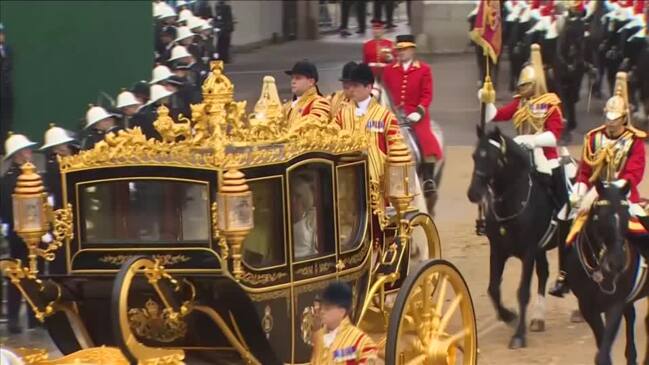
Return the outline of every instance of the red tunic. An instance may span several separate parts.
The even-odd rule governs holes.
[[[630,187],[630,195],[629,200],[633,203],[638,203],[641,199],[637,188],[643,177],[645,166],[645,148],[643,139],[631,130],[632,135],[628,137],[631,144],[628,149],[622,147],[622,151],[626,151],[626,160],[617,173],[616,179],[623,179],[627,180]],[[585,137],[584,153],[590,154],[596,154],[601,147],[601,139],[606,136],[605,127],[599,127],[589,132]],[[589,181],[593,172],[593,168],[582,158],[580,164],[576,181],[584,183],[590,188],[592,184]],[[624,134],[619,138],[624,138]]]
[[[545,119],[543,127],[544,131],[549,131],[553,133],[558,142],[564,127],[560,110],[561,109],[557,108],[550,112]],[[495,122],[511,121],[519,107],[520,102],[520,98],[515,98],[512,102],[498,109],[497,113],[493,120]],[[549,160],[558,158],[557,147],[544,147],[543,149],[545,157]]]
[[[426,157],[433,156],[440,160],[442,157],[443,153],[439,142],[433,133],[428,110],[433,98],[433,78],[431,70],[429,66],[423,62],[414,60],[408,70],[404,71],[401,63],[396,62],[386,67],[383,73],[383,83],[385,88],[391,97],[394,107],[402,111],[406,116],[413,112],[418,112],[422,114],[422,118],[418,122],[413,124],[413,129],[416,135],[424,156]]]
[[[363,63],[369,64],[375,76],[381,74],[384,68],[385,67],[380,67],[374,66],[371,64],[382,63],[388,66],[392,61],[392,59],[396,58],[396,54],[393,42],[387,39],[373,39],[364,43],[363,48]],[[384,56],[380,58],[379,50],[385,48],[390,49],[391,59]]]

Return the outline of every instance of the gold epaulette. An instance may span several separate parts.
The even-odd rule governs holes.
[[[561,104],[561,101],[559,97],[554,93],[546,93],[530,100],[529,102],[532,104],[547,104],[555,106]]]
[[[636,138],[643,139],[647,138],[647,134],[645,131],[638,129],[631,125],[627,126],[628,131],[629,130],[633,133]]]
[[[607,127],[604,125],[597,127],[587,132],[585,136],[588,137],[589,137],[598,132],[604,131],[603,130]]]

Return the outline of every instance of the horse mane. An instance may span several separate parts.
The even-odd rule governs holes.
[[[526,170],[531,169],[531,163],[529,154],[527,150],[517,144],[513,139],[506,135],[501,132],[499,128],[495,128],[486,135],[489,140],[502,144],[504,141],[505,149],[505,154],[509,159],[517,162]]]

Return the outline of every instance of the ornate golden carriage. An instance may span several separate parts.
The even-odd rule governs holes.
[[[471,296],[461,274],[449,263],[440,259],[439,238],[432,217],[411,207],[413,196],[413,166],[408,149],[401,140],[395,141],[386,162],[384,183],[370,178],[365,152],[368,140],[364,132],[342,130],[335,124],[320,125],[309,121],[294,126],[286,125],[273,77],[265,76],[260,99],[251,115],[245,116],[245,103],[233,101],[233,87],[217,61],[203,87],[204,103],[192,106],[191,120],[181,116],[177,123],[161,105],[155,125],[161,139],[147,139],[138,128],[110,134],[92,149],[60,160],[64,208],[51,213],[45,205],[40,180],[32,165],[25,165],[14,198],[17,231],[30,248],[29,262],[2,260],[2,272],[17,286],[38,317],[44,322],[54,343],[66,357],[50,361],[40,351],[31,354],[32,363],[60,364],[106,357],[113,363],[172,364],[203,357],[211,363],[223,358],[251,364],[309,363],[312,333],[319,292],[333,279],[350,283],[354,293],[352,320],[378,341],[385,364],[475,364],[477,360],[477,336]],[[39,237],[48,230],[50,220],[55,240],[44,248]],[[36,262],[40,258],[51,261],[48,275],[38,273]]]

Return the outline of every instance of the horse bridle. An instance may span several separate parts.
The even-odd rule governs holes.
[[[533,182],[529,171],[527,175],[528,179],[528,188],[525,200],[521,202],[521,208],[513,214],[504,217],[499,215],[494,208],[494,203],[498,201],[502,201],[504,197],[497,197],[493,191],[491,184],[492,179],[487,181],[489,196],[489,200],[488,209],[494,216],[497,222],[500,223],[512,220],[520,216],[526,209],[530,200],[533,186]],[[488,141],[490,145],[498,149],[500,153],[498,157],[498,165],[500,168],[504,167],[507,162],[506,149],[506,140],[500,135],[500,142],[490,139]],[[489,177],[486,173],[476,168],[473,174],[487,180]]]
[[[603,287],[604,275],[601,268],[601,261],[607,251],[607,247],[604,245],[597,251],[590,239],[585,226],[584,225],[582,234],[578,235],[576,245],[579,260],[584,270],[591,280],[595,282],[603,293],[610,296],[616,292],[616,285],[619,276],[629,268],[631,259],[629,250],[625,248],[627,245],[626,239],[623,247],[627,257],[624,268],[619,272],[615,273],[612,282],[612,287],[610,290]],[[588,246],[591,254],[590,255],[595,264],[592,267],[588,262],[588,257],[587,259],[581,245],[585,242]],[[610,205],[609,200],[599,200],[592,204],[598,206],[603,206]],[[628,201],[622,201],[621,205],[628,206]]]

